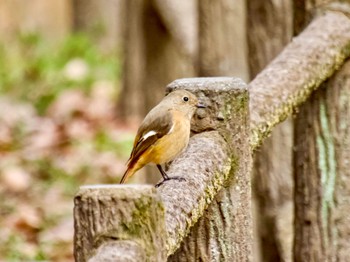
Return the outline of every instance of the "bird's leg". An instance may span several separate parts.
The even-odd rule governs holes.
[[[161,174],[163,178],[163,181],[162,181],[155,185],[155,187],[158,187],[164,183],[165,181],[170,180],[175,180],[184,181],[185,179],[181,177],[169,177],[163,169],[161,165],[157,164],[157,167]]]
[[[161,174],[163,178],[163,180],[169,180],[169,178],[165,171],[163,169],[161,165],[157,164],[157,167]]]

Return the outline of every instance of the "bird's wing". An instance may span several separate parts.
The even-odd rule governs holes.
[[[134,142],[134,146],[128,161],[128,166],[133,165],[131,164],[136,163],[140,156],[152,145],[159,139],[165,135],[169,133],[173,125],[173,121],[171,111],[166,110],[159,113],[155,115],[151,114],[147,115],[145,119],[139,128]]]

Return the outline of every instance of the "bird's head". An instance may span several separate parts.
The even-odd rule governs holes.
[[[205,106],[199,102],[198,98],[192,93],[188,91],[184,90],[176,90],[167,95],[164,99],[164,103],[168,104],[171,108],[180,111],[186,115],[190,118],[192,117],[195,112],[197,108],[204,108]]]

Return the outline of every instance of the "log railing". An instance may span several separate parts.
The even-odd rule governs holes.
[[[258,146],[274,127],[297,109],[321,83],[334,74],[339,69],[350,54],[350,19],[340,13],[327,13],[314,21],[284,49],[280,55],[247,86],[241,80],[229,77],[184,79],[176,80],[168,86],[167,91],[182,88],[194,93],[209,106],[197,112],[192,125],[193,135],[186,151],[169,166],[168,175],[185,177],[187,181],[169,181],[156,190],[153,186],[139,185],[98,185],[81,187],[74,200],[75,236],[74,250],[76,261],[178,261],[252,261],[252,233],[250,177],[252,151]]]

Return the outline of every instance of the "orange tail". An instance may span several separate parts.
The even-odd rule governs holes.
[[[123,176],[120,182],[120,184],[124,184],[127,180],[130,177],[137,171],[133,169],[135,168],[132,168],[128,167]]]

